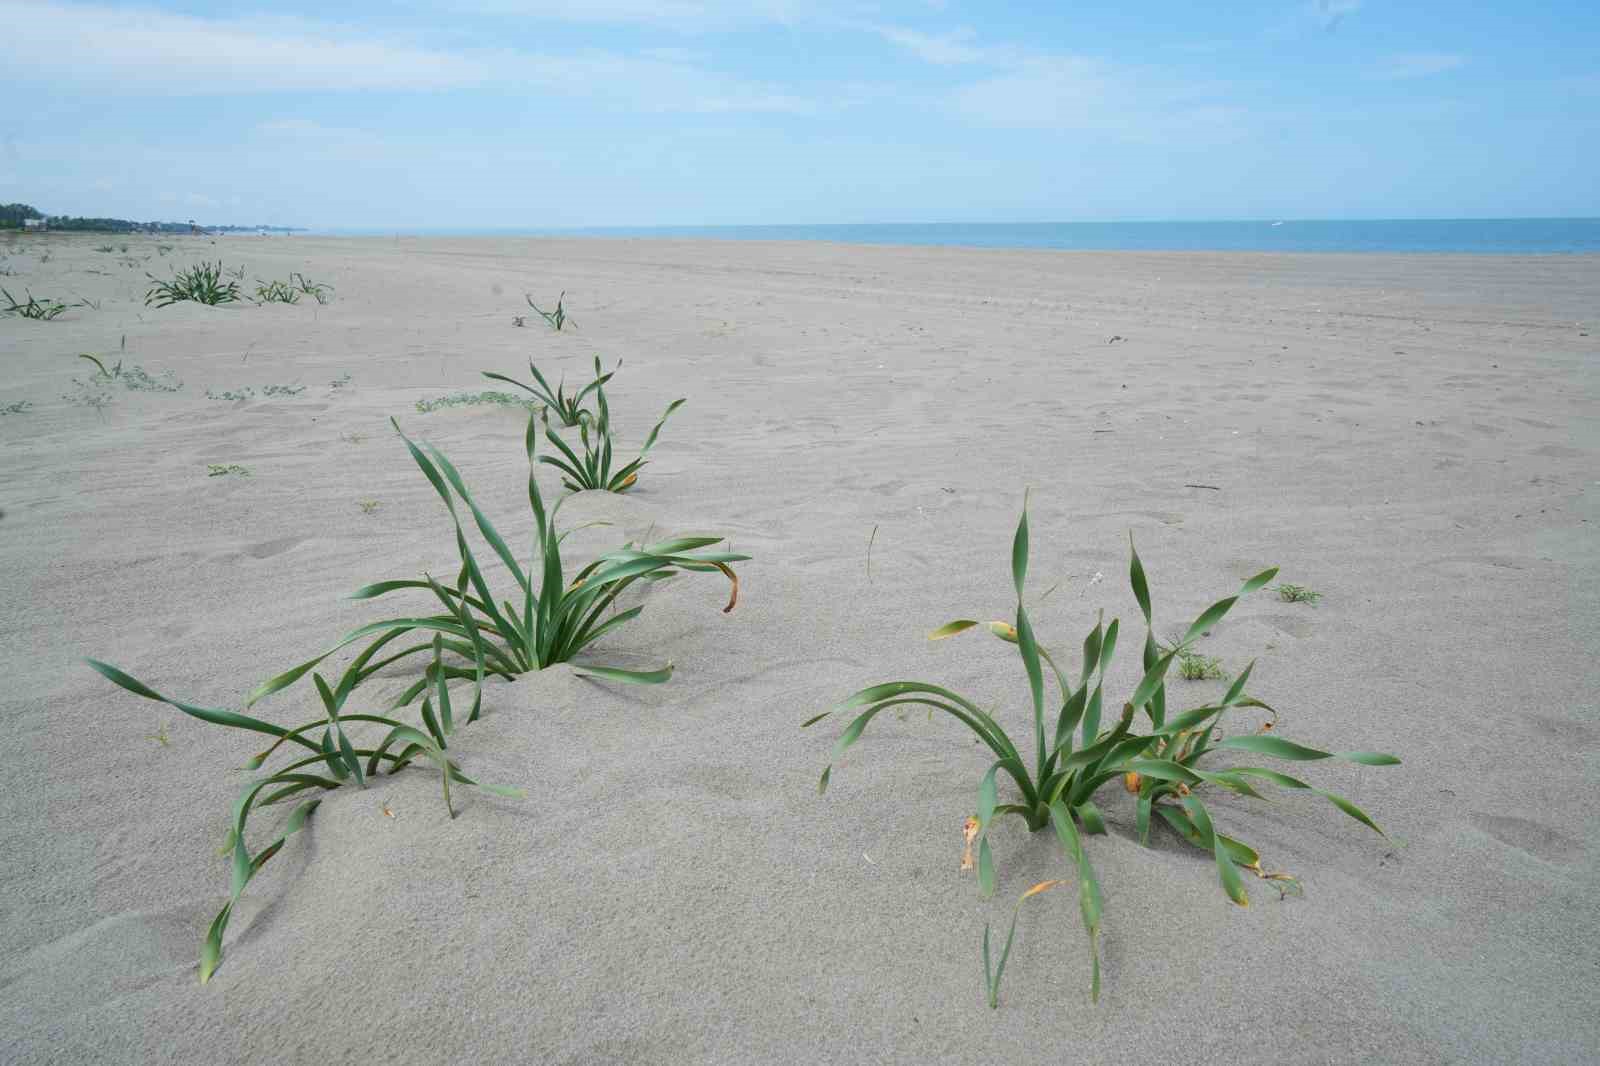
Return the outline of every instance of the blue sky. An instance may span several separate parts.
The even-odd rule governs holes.
[[[1325,0],[999,4],[833,0],[552,0],[330,5],[277,0],[269,7],[182,3],[111,5],[1,0],[0,201],[24,200],[52,213],[381,228],[1165,219],[1600,216],[1600,2],[1498,3]]]

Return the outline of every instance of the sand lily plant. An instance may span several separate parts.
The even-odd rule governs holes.
[[[1105,720],[1104,682],[1118,642],[1119,621],[1098,621],[1086,638],[1076,685],[1035,637],[1022,601],[1030,547],[1026,505],[1013,540],[1012,571],[1017,603],[1014,622],[989,622],[989,631],[1018,650],[1030,691],[1031,735],[1019,745],[996,719],[970,700],[940,686],[914,680],[871,685],[803,724],[809,726],[833,714],[858,711],[838,738],[818,788],[826,791],[832,768],[881,712],[915,705],[948,714],[969,728],[995,759],[979,782],[976,816],[968,820],[968,853],[962,866],[971,867],[971,844],[977,843],[976,871],[982,894],[993,894],[997,874],[987,832],[999,816],[1017,816],[1033,831],[1051,827],[1075,876],[1082,921],[1088,936],[1092,997],[1098,999],[1100,980],[1098,945],[1103,899],[1083,837],[1106,832],[1105,822],[1093,798],[1101,787],[1117,779],[1136,796],[1136,824],[1141,840],[1147,840],[1153,815],[1213,858],[1224,893],[1237,905],[1249,905],[1240,870],[1279,884],[1288,876],[1265,871],[1254,849],[1217,831],[1201,795],[1208,786],[1259,799],[1256,783],[1317,792],[1352,818],[1381,833],[1376,823],[1350,801],[1277,771],[1254,767],[1200,768],[1206,756],[1263,755],[1294,762],[1337,758],[1372,766],[1399,764],[1392,755],[1364,752],[1331,753],[1295,744],[1262,730],[1218,739],[1223,717],[1232,711],[1276,714],[1244,691],[1254,664],[1242,672],[1219,701],[1168,717],[1165,677],[1181,652],[1222,621],[1239,600],[1272,581],[1274,568],[1246,580],[1237,593],[1215,602],[1195,619],[1175,646],[1163,647],[1154,636],[1148,582],[1136,550],[1131,553],[1130,580],[1146,624],[1142,677],[1117,714]],[[988,928],[981,945],[990,1006],[997,1006],[999,984],[1015,933],[1016,914],[997,965],[992,968]],[[963,618],[934,630],[931,639],[945,638],[981,625]],[[1048,676],[1055,680],[1060,698],[1052,725],[1046,714]],[[1030,887],[1017,903],[1058,885],[1058,880]],[[1003,802],[999,785],[1002,778],[1010,784]]]
[[[602,637],[640,615],[643,605],[616,610],[618,599],[636,580],[659,580],[680,571],[721,572],[733,589],[725,612],[736,606],[738,583],[730,564],[749,556],[703,551],[722,537],[678,537],[642,547],[626,545],[580,568],[570,580],[564,573],[560,551],[564,536],[555,529],[557,507],[546,509],[535,478],[536,419],[530,414],[525,442],[529,463],[528,496],[535,524],[531,556],[525,569],[472,497],[458,471],[438,449],[403,438],[413,459],[445,504],[453,523],[462,568],[453,587],[432,579],[384,581],[358,590],[353,597],[367,600],[401,590],[425,590],[441,605],[439,611],[386,619],[355,629],[325,652],[263,683],[246,698],[246,709],[311,673],[323,713],[293,729],[231,710],[200,707],[171,699],[111,664],[91,659],[88,664],[106,679],[128,691],[210,723],[264,734],[275,739],[245,767],[254,773],[281,751],[289,761],[248,781],[234,807],[226,848],[233,858],[230,896],[205,935],[200,954],[200,980],[207,981],[221,961],[223,940],[232,908],[253,876],[302,827],[320,802],[314,794],[352,782],[362,788],[375,775],[424,759],[439,769],[445,808],[452,818],[451,783],[518,797],[519,791],[485,784],[466,776],[448,754],[449,740],[458,725],[479,717],[485,675],[515,676],[576,658]],[[352,698],[366,694],[363,685],[388,666],[418,654],[426,656],[423,675],[377,712],[350,710]],[[459,509],[464,507],[492,552],[505,564],[517,586],[514,599],[496,600],[468,540]],[[245,827],[252,812],[294,798],[298,802],[273,838],[253,853],[246,844]],[[640,683],[661,683],[671,677],[672,665],[644,671],[586,662],[577,665],[581,675]],[[341,648],[363,640],[368,642],[340,674],[325,676],[315,669]],[[400,720],[394,714],[420,700],[420,725]],[[374,743],[363,742],[346,727],[382,728]],[[461,680],[472,681],[470,701],[449,687]],[[410,646],[391,646],[409,637]]]
[[[620,493],[628,491],[637,483],[638,473],[647,462],[646,456],[654,445],[662,428],[673,412],[687,401],[683,397],[671,402],[649,434],[636,458],[615,469],[613,436],[609,408],[603,387],[595,389],[596,411],[593,416],[583,418],[578,425],[582,451],[582,457],[546,424],[546,437],[560,454],[540,456],[539,461],[555,467],[563,473],[563,486],[572,492],[599,490]]]
[[[530,359],[529,368],[535,384],[529,385],[507,376],[487,371],[480,372],[486,377],[513,385],[529,393],[550,412],[554,414],[560,426],[567,428],[576,427],[584,420],[593,416],[583,405],[590,395],[602,388],[620,367],[620,363],[609,372],[603,372],[600,360],[597,355],[594,360],[595,377],[588,385],[570,395],[565,392],[563,375],[555,391],[551,390],[546,379]]]
[[[439,604],[440,613],[397,617],[371,623],[350,632],[324,652],[263,684],[248,698],[249,705],[293,683],[339,649],[362,640],[371,640],[357,661],[365,664],[356,683],[396,660],[439,646],[453,656],[438,667],[445,677],[473,680],[474,692],[468,721],[477,717],[483,679],[491,673],[507,679],[579,658],[598,640],[641,614],[643,604],[612,612],[620,597],[636,580],[660,580],[682,571],[721,572],[732,584],[726,613],[737,604],[738,579],[730,564],[748,559],[748,555],[700,551],[724,539],[707,536],[679,537],[640,547],[627,544],[588,563],[569,578],[565,573],[560,549],[566,535],[557,530],[555,519],[563,500],[547,510],[535,476],[537,421],[531,414],[524,439],[529,465],[527,492],[535,526],[526,568],[472,496],[459,472],[439,449],[403,437],[411,455],[451,514],[461,566],[453,586],[428,577],[380,582],[355,591],[353,598],[370,599],[403,590],[427,590]],[[460,510],[464,507],[487,547],[505,567],[515,585],[509,597],[496,597],[468,541]],[[580,674],[636,683],[661,683],[671,677],[672,665],[641,671],[585,661],[575,664]],[[430,690],[424,677],[396,698],[394,706],[405,706]],[[397,639],[421,637],[421,641],[374,662],[372,657]]]
[[[166,307],[179,302],[191,301],[213,306],[242,299],[238,280],[223,281],[225,272],[220,261],[214,264],[203,262],[190,268],[176,271],[171,281],[162,281],[147,273],[153,284],[147,292],[145,302],[147,306]]]

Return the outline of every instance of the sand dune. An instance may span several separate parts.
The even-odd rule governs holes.
[[[11,256],[7,289],[98,302],[46,323],[0,318],[0,405],[29,404],[0,418],[0,644],[5,650],[0,811],[0,1058],[7,1062],[474,1061],[497,1062],[1585,1062],[1600,1058],[1600,830],[1586,808],[1600,775],[1594,664],[1600,656],[1600,262],[1593,258],[1033,253],[709,241],[185,239],[165,258],[141,237],[126,264],[79,238]],[[610,520],[572,540],[580,557],[649,531],[722,533],[747,554],[739,609],[721,614],[726,585],[697,577],[651,588],[643,616],[606,643],[613,661],[678,666],[670,684],[646,689],[575,679],[565,668],[488,689],[484,719],[458,734],[461,764],[478,778],[525,787],[522,802],[462,790],[448,822],[434,773],[420,768],[335,793],[246,892],[213,981],[196,984],[195,950],[228,885],[219,847],[252,741],[114,690],[80,663],[92,654],[192,702],[221,707],[376,613],[347,594],[370,580],[455,571],[448,517],[387,423],[441,446],[503,529],[527,535],[521,413],[488,405],[417,412],[416,401],[496,387],[477,372],[539,366],[581,379],[594,354],[625,363],[611,397],[624,437],[637,442],[669,400],[687,394],[631,495],[574,498],[566,521]],[[1035,626],[1049,647],[1074,648],[1102,606],[1130,627],[1114,674],[1121,694],[1136,681],[1138,612],[1127,584],[1127,533],[1137,536],[1164,633],[1265,565],[1324,594],[1316,607],[1252,596],[1202,646],[1234,671],[1259,656],[1251,690],[1281,711],[1281,734],[1320,748],[1394,751],[1401,768],[1314,764],[1300,772],[1371,811],[1387,841],[1314,799],[1212,800],[1218,822],[1304,882],[1302,899],[1254,883],[1248,910],[1225,901],[1208,858],[1163,832],[1141,848],[1121,789],[1103,794],[1111,834],[1088,841],[1106,895],[1101,1003],[1089,1003],[1085,940],[1070,893],[1051,893],[1025,908],[998,1012],[985,1004],[978,939],[1034,880],[1069,875],[1053,839],[1005,824],[993,835],[1001,890],[987,901],[957,864],[985,759],[955,726],[916,715],[878,722],[815,792],[838,726],[798,723],[865,684],[909,676],[951,685],[1021,728],[1027,692],[1012,648],[980,635],[929,645],[924,634],[942,621],[1010,612],[1009,536],[1030,485]],[[145,308],[143,276],[205,255],[266,279],[298,270],[337,289],[329,305]],[[81,351],[142,368],[179,391],[115,391],[92,405]],[[511,321],[564,289],[575,331]],[[260,706],[268,717],[301,720],[315,696],[297,687]],[[1204,681],[1171,686],[1186,706],[1223,690]]]

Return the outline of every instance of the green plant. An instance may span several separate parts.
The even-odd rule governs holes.
[[[0,405],[0,415],[9,415],[25,413],[32,407],[31,401],[25,400],[19,400]]]
[[[646,456],[653,446],[660,431],[671,414],[687,400],[683,398],[671,402],[646,439],[637,457],[613,472],[613,439],[608,406],[603,387],[595,388],[597,410],[593,415],[582,418],[578,425],[583,451],[582,458],[558,436],[545,419],[545,436],[560,452],[561,456],[540,456],[538,461],[554,466],[563,473],[563,484],[569,491],[600,490],[622,493],[636,485],[639,470],[647,463]]]
[[[1302,585],[1287,583],[1281,583],[1273,589],[1278,593],[1281,600],[1290,603],[1304,602],[1314,606],[1321,599],[1321,593]]]
[[[597,355],[594,359],[595,378],[580,390],[569,396],[564,392],[564,374],[555,391],[550,390],[547,380],[530,359],[529,368],[535,384],[529,385],[499,373],[482,371],[483,376],[511,384],[526,391],[555,415],[561,427],[570,428],[593,416],[582,407],[585,400],[603,387],[620,367],[621,362],[609,372],[603,372],[600,360]]]
[[[275,281],[267,282],[257,279],[256,300],[262,303],[270,303],[297,304],[302,295],[311,295],[319,305],[326,304],[332,291],[332,286],[308,282],[301,273],[293,272],[287,281]]]
[[[373,499],[364,499],[357,502],[363,514],[372,515],[380,508],[380,501]]]
[[[301,294],[287,283],[282,281],[260,282],[258,278],[258,284],[256,290],[256,300],[261,303],[280,303],[292,305],[298,303]]]
[[[115,251],[115,248],[111,245],[100,245],[95,248],[96,251],[102,253],[111,253]]]
[[[631,542],[584,565],[570,581],[564,576],[560,547],[565,535],[558,532],[554,521],[562,501],[547,511],[535,477],[536,421],[531,413],[524,440],[529,467],[527,490],[535,525],[531,555],[525,571],[498,531],[474,501],[459,473],[439,449],[402,437],[412,457],[445,504],[454,525],[461,566],[454,588],[431,578],[383,581],[357,590],[352,598],[369,599],[406,589],[430,591],[443,607],[443,614],[408,616],[370,623],[347,634],[325,652],[263,684],[248,698],[250,704],[291,684],[331,654],[356,641],[374,637],[356,661],[364,663],[390,642],[405,635],[433,633],[444,640],[443,648],[461,661],[443,663],[443,676],[474,680],[473,709],[468,720],[476,717],[483,678],[488,672],[508,679],[575,659],[603,636],[641,614],[642,604],[606,616],[629,586],[639,579],[659,580],[679,571],[720,572],[730,580],[732,591],[725,612],[737,605],[738,578],[729,564],[749,558],[728,552],[699,552],[723,538],[696,536],[674,538],[636,548]],[[457,507],[458,500],[470,513],[483,541],[505,566],[516,586],[509,598],[494,597],[467,539]],[[656,670],[638,671],[585,662],[578,667],[582,674],[641,683],[661,683],[671,676],[672,664]],[[358,676],[357,681],[390,662],[427,649],[426,642],[392,655]],[[403,693],[393,706],[404,706],[426,691],[426,678]]]
[[[262,387],[262,395],[272,397],[281,396],[285,397],[299,395],[305,391],[306,386],[290,384],[267,384]]]
[[[819,781],[819,792],[827,789],[832,768],[880,712],[917,704],[949,715],[970,729],[996,758],[979,782],[977,815],[968,828],[978,844],[977,875],[984,896],[995,891],[995,869],[987,832],[997,817],[1014,814],[1034,832],[1050,825],[1077,877],[1081,918],[1089,938],[1092,996],[1097,999],[1100,985],[1098,939],[1103,901],[1081,834],[1105,833],[1105,822],[1092,797],[1103,785],[1120,777],[1137,796],[1136,825],[1141,841],[1147,841],[1153,812],[1185,840],[1212,854],[1225,895],[1240,906],[1249,904],[1238,870],[1278,883],[1287,876],[1265,872],[1254,849],[1216,831],[1199,793],[1205,785],[1260,799],[1252,781],[1318,792],[1349,816],[1382,833],[1355,804],[1276,771],[1248,766],[1205,771],[1196,764],[1206,755],[1243,752],[1293,760],[1343,759],[1374,766],[1399,764],[1394,756],[1366,752],[1328,753],[1260,733],[1214,739],[1222,717],[1231,710],[1272,709],[1244,692],[1254,664],[1240,674],[1220,701],[1167,717],[1165,676],[1180,652],[1226,616],[1239,599],[1267,584],[1277,572],[1272,568],[1245,581],[1239,591],[1201,612],[1176,646],[1163,651],[1155,638],[1147,580],[1136,550],[1131,553],[1130,583],[1146,623],[1142,678],[1108,728],[1102,728],[1103,684],[1116,647],[1119,623],[1098,621],[1085,640],[1078,684],[1073,686],[1047,650],[1037,643],[1023,604],[1029,538],[1026,504],[1013,541],[1012,572],[1017,604],[1014,623],[990,622],[990,632],[1017,647],[1030,687],[1033,737],[1028,757],[995,718],[956,692],[924,682],[901,681],[869,686],[803,724],[809,726],[833,714],[864,708],[845,728]],[[1061,699],[1053,728],[1047,727],[1045,665],[1056,680]],[[990,972],[987,927],[983,952],[991,1006],[995,1004],[1011,935],[997,971]],[[944,639],[980,624],[963,618],[934,630],[931,639]],[[1000,802],[997,777],[1002,774],[1015,786],[1016,797]],[[1144,715],[1151,731],[1135,732],[1135,718]]]
[[[419,413],[430,413],[437,410],[460,406],[491,405],[521,407],[532,412],[532,404],[521,400],[513,395],[501,392],[488,391],[479,393],[460,392],[427,400],[416,400],[415,407]]]
[[[163,257],[172,251],[175,246],[171,244],[159,244],[156,246],[158,254]]]
[[[68,306],[58,301],[48,299],[40,301],[31,296],[31,292],[24,290],[27,298],[25,303],[18,302],[8,290],[0,286],[0,296],[4,297],[8,305],[0,308],[0,314],[13,314],[29,319],[48,321],[54,319],[66,311]]]
[[[207,464],[207,477],[213,477],[233,475],[242,476],[250,476],[250,470],[238,464]]]
[[[235,390],[225,390],[218,393],[208,388],[204,394],[207,399],[235,402],[241,402],[253,398],[255,394],[253,387],[245,386]]]
[[[240,300],[239,280],[223,281],[224,271],[220,261],[214,264],[203,262],[185,270],[177,270],[172,279],[164,282],[147,273],[153,284],[147,292],[145,302],[147,306],[166,307],[178,302],[191,301],[213,306]]]
[[[287,838],[300,830],[320,803],[319,799],[302,800],[292,811],[275,838],[252,855],[244,837],[248,819],[256,808],[271,806],[311,789],[332,790],[353,779],[360,788],[387,763],[391,775],[421,756],[440,768],[446,811],[454,818],[450,781],[517,798],[523,794],[518,790],[483,784],[465,776],[445,754],[446,737],[454,729],[448,693],[439,664],[439,646],[436,640],[434,662],[428,669],[440,707],[430,734],[386,715],[342,713],[366,662],[358,659],[332,688],[320,674],[313,677],[326,714],[292,729],[232,711],[199,707],[168,698],[114,666],[89,658],[88,665],[108,680],[134,694],[166,704],[205,722],[264,734],[276,738],[270,746],[250,759],[245,768],[254,773],[286,743],[310,751],[276,770],[249,780],[235,803],[223,852],[231,856],[231,895],[212,922],[202,942],[199,963],[199,982],[206,983],[221,961],[223,939],[233,907],[252,878],[281,849]],[[359,747],[346,732],[346,724],[359,722],[381,725],[389,731],[372,747]],[[327,776],[312,772],[314,768],[326,769]]]
[[[525,299],[529,306],[538,314],[556,331],[561,331],[569,320],[564,308],[564,290],[558,298],[557,305],[553,311],[547,312],[539,308],[531,299],[531,294],[525,294]]]
[[[1188,648],[1177,648],[1178,673],[1181,679],[1188,681],[1211,680],[1226,680],[1228,675],[1223,668],[1220,658],[1206,656]]]

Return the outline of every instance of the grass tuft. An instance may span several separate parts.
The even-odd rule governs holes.
[[[147,292],[145,302],[147,306],[166,307],[179,302],[191,301],[213,306],[240,300],[239,279],[223,281],[225,272],[220,261],[214,264],[205,262],[187,269],[176,271],[171,281],[162,281],[147,273],[153,284]]]
[[[25,290],[26,302],[20,302],[7,290],[0,286],[0,296],[5,299],[7,306],[0,307],[0,314],[13,314],[28,319],[47,321],[55,319],[68,309],[67,305],[55,300],[48,299],[41,301],[34,298],[30,292]]]
[[[232,476],[250,476],[250,470],[238,464],[207,464],[207,477]]]
[[[1302,585],[1287,583],[1281,583],[1273,589],[1278,593],[1281,600],[1290,603],[1306,603],[1314,606],[1320,599],[1322,594]]]
[[[990,633],[1017,648],[1030,693],[1032,733],[1019,745],[990,713],[953,691],[921,681],[895,681],[867,687],[802,724],[807,727],[835,714],[858,711],[840,734],[818,789],[827,789],[833,767],[881,712],[915,705],[947,714],[968,728],[995,759],[978,783],[976,816],[968,821],[968,855],[962,867],[975,867],[982,895],[994,893],[997,873],[987,833],[999,817],[1016,816],[1033,832],[1051,827],[1077,884],[1081,919],[1088,938],[1091,998],[1099,999],[1100,977],[1098,942],[1104,901],[1083,838],[1108,831],[1093,798],[1101,787],[1117,779],[1136,797],[1136,832],[1145,843],[1155,819],[1213,858],[1225,897],[1241,907],[1249,903],[1239,871],[1246,871],[1284,891],[1290,875],[1265,871],[1255,849],[1216,830],[1202,796],[1208,788],[1260,799],[1257,785],[1266,784],[1321,794],[1351,818],[1382,834],[1374,820],[1348,800],[1274,770],[1248,766],[1203,770],[1198,763],[1207,755],[1263,755],[1290,761],[1340,759],[1371,766],[1399,764],[1394,756],[1369,752],[1332,753],[1298,745],[1270,733],[1276,712],[1244,691],[1254,664],[1234,680],[1222,700],[1168,716],[1165,678],[1179,654],[1221,620],[1241,598],[1264,587],[1276,574],[1275,567],[1246,580],[1238,591],[1201,612],[1174,647],[1165,648],[1155,639],[1148,582],[1136,550],[1131,552],[1130,581],[1146,625],[1142,678],[1111,720],[1103,722],[1104,688],[1117,643],[1120,622],[1099,620],[1083,642],[1082,665],[1075,684],[1035,637],[1023,602],[1030,538],[1025,504],[1013,541],[1011,559],[1016,605],[1014,621],[988,622]],[[989,1005],[997,1007],[1000,982],[1015,932],[1015,913],[998,965],[991,966],[987,926],[982,949]],[[1219,738],[1225,714],[1262,710],[1272,717],[1256,731]],[[944,639],[981,625],[962,618],[934,630],[930,639]],[[1052,725],[1046,714],[1049,679],[1055,681],[1059,698]],[[1024,900],[1060,882],[1042,882],[1022,894]],[[1001,780],[1010,785],[1002,800]],[[978,843],[976,863],[969,849]]]

